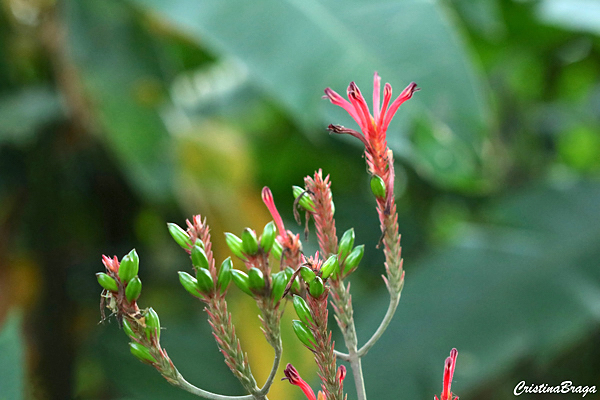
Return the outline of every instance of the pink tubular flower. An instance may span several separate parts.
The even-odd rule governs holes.
[[[273,195],[269,187],[265,186],[262,190],[262,199],[264,203],[267,207],[273,218],[278,230],[278,236],[285,237],[285,233],[286,231],[281,217],[274,203]]]
[[[445,364],[443,382],[443,390],[439,399],[435,394],[434,396],[434,400],[458,400],[458,397],[453,395],[451,391],[451,385],[453,377],[456,362],[457,354],[457,349],[453,348],[450,353],[450,356],[446,358]]]
[[[387,82],[384,87],[383,103],[380,107],[380,83],[381,79],[375,71],[374,78],[373,103],[373,115],[370,114],[366,100],[355,83],[351,82],[347,89],[348,101],[330,88],[326,88],[324,98],[328,99],[334,104],[344,108],[357,123],[362,131],[362,134],[354,130],[337,125],[330,125],[329,130],[335,133],[347,133],[361,140],[365,145],[368,152],[379,153],[387,147],[386,140],[386,132],[391,120],[401,104],[412,97],[413,93],[418,90],[416,83],[410,83],[390,105],[390,101],[392,96],[392,86]]]
[[[274,199],[270,190],[267,186],[262,189],[262,199],[270,212],[277,227],[277,240],[282,247],[282,262],[280,268],[282,270],[289,266],[296,269],[300,261],[301,249],[301,244],[299,240],[299,235],[295,235],[290,231],[286,231],[281,217],[274,203]]]
[[[314,392],[310,386],[301,378],[298,372],[292,365],[288,363],[284,371],[285,377],[281,380],[286,379],[292,384],[300,387],[304,393],[308,400],[317,400],[315,396]],[[321,400],[321,394],[323,393],[319,392],[319,400]],[[325,400],[324,395],[323,396],[323,400]]]

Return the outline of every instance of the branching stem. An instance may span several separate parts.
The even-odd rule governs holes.
[[[372,336],[357,352],[358,357],[364,357],[374,344],[378,341],[385,331],[390,323],[394,315],[398,305],[400,297],[400,293],[390,291],[390,302],[386,313],[383,319],[375,333]]]
[[[211,400],[252,400],[258,398],[252,395],[234,396],[222,395],[213,393],[199,388],[193,385],[188,382],[179,374],[176,381],[171,383],[176,386],[188,392],[197,396],[205,398]],[[261,398],[266,399],[266,396]]]

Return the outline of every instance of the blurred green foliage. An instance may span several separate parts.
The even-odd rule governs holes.
[[[364,360],[368,394],[374,398],[429,398],[440,391],[443,361],[453,346],[460,350],[453,389],[461,398],[510,399],[517,382],[557,384],[568,379],[579,385],[599,385],[600,219],[600,9],[594,0],[299,1],[1,0],[0,7],[0,351],[0,395],[12,399],[136,399],[189,398],[130,356],[125,338],[114,322],[97,326],[99,293],[94,273],[101,270],[100,254],[122,256],[135,246],[141,258],[142,306],[154,306],[166,328],[162,341],[183,375],[202,388],[227,394],[241,394],[215,346],[200,306],[180,288],[176,273],[190,263],[168,236],[166,221],[180,223],[197,212],[209,219],[218,261],[228,256],[222,232],[240,233],[246,225],[260,230],[270,218],[258,195],[263,184],[270,186],[288,227],[293,227],[291,187],[319,167],[332,177],[338,233],[354,226],[357,243],[366,243],[363,263],[351,279],[360,339],[363,344],[385,311],[386,295],[381,279],[383,257],[375,247],[379,231],[359,142],[326,134],[329,122],[353,126],[345,112],[319,99],[327,85],[340,93],[355,79],[368,100],[374,70],[398,92],[413,80],[423,89],[401,107],[387,135],[397,159],[397,195],[407,278],[398,314],[388,332]],[[265,378],[273,357],[258,328],[257,308],[231,289],[233,315],[259,381]],[[316,372],[308,353],[295,342],[288,318],[284,324],[284,362],[293,361],[305,378]],[[282,381],[274,386],[271,398],[302,398],[298,390]],[[306,252],[317,249],[313,234],[305,245]],[[353,398],[351,376],[345,386]]]

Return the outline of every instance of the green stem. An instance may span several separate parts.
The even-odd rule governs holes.
[[[383,334],[387,328],[391,321],[394,315],[398,305],[400,298],[400,293],[390,291],[390,302],[386,313],[384,317],[377,330],[367,342],[367,343],[360,348],[357,353],[358,357],[364,357],[370,349],[379,339]]]
[[[280,363],[282,351],[282,346],[281,339],[279,336],[278,344],[274,346],[275,356],[271,372],[265,383],[263,387],[259,392],[262,395],[266,395],[269,391],[272,384]]]
[[[253,395],[234,396],[222,395],[213,393],[199,388],[193,385],[188,382],[179,374],[178,375],[176,381],[171,383],[176,386],[188,392],[197,396],[212,400],[245,400],[262,399],[266,399],[266,397],[257,397]]]
[[[353,310],[351,301],[351,297],[342,281],[332,281],[331,286],[333,290],[333,294],[332,298],[335,304],[336,319],[344,338],[345,344],[348,350],[348,354],[337,352],[335,351],[336,356],[349,362],[353,374],[358,400],[366,400],[366,393],[360,355],[357,349],[358,343],[355,325],[353,317]]]

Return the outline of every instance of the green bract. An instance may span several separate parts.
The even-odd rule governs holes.
[[[262,271],[255,267],[251,267],[248,272],[249,284],[249,288],[254,291],[259,291],[263,289],[265,285],[265,280]]]
[[[249,287],[249,279],[247,274],[239,270],[233,269],[231,271],[232,280],[242,291],[251,296],[255,296],[252,292]]]
[[[289,280],[285,271],[280,271],[271,275],[272,279],[271,297],[275,303],[281,300],[286,287]]]
[[[314,271],[312,269],[305,265],[304,265],[300,267],[300,274],[303,280],[308,284],[309,284],[315,279],[316,275]]]
[[[151,363],[155,363],[157,362],[148,349],[139,343],[135,342],[129,343],[131,353],[140,360],[144,362]]]
[[[122,282],[129,282],[132,278],[138,274],[139,268],[139,258],[135,249],[133,249],[121,260],[118,272],[118,275]]]
[[[142,284],[141,280],[138,276],[134,276],[127,284],[125,291],[125,294],[128,302],[131,303],[137,300],[141,294]]]
[[[123,321],[123,329],[126,334],[130,337],[132,338],[136,337],[135,333],[133,331],[130,324],[126,318],[124,318]]]
[[[101,272],[100,272],[96,274],[98,282],[103,288],[112,292],[118,292],[118,286],[116,281],[105,273]]]
[[[336,255],[332,255],[324,262],[321,268],[321,276],[323,280],[324,280],[328,279],[330,275],[331,276],[333,272],[339,269],[339,265],[338,260]]]
[[[276,227],[273,220],[265,225],[263,232],[260,239],[260,246],[264,252],[268,253],[271,249],[274,243],[276,235]]]
[[[255,255],[258,251],[258,241],[255,232],[249,228],[245,228],[242,234],[242,244],[243,252],[248,255]]]
[[[150,307],[144,316],[145,318],[146,334],[149,339],[153,334],[156,334],[157,338],[160,338],[160,321],[158,315],[152,307]]]
[[[201,268],[196,271],[196,277],[200,291],[206,294],[210,293],[213,290],[214,286],[213,280],[211,274],[206,268]]]
[[[385,183],[382,178],[377,175],[373,175],[370,182],[371,189],[376,198],[380,199],[384,199],[386,196],[386,190]]]
[[[324,292],[324,286],[323,282],[321,278],[317,276],[309,285],[309,292],[311,296],[315,298],[319,298]]]
[[[232,262],[230,257],[229,257],[223,261],[220,268],[217,280],[217,284],[221,292],[224,293],[227,289],[230,283],[231,279]]]
[[[312,316],[311,312],[305,300],[301,296],[295,295],[293,297],[293,304],[296,312],[301,321],[306,324],[310,324],[310,323],[314,324],[314,320]]]
[[[293,320],[292,322],[294,331],[300,341],[311,350],[315,350],[314,346],[316,341],[312,333],[304,323],[298,320]]]
[[[304,188],[297,186],[293,186],[293,194],[295,199],[299,199],[297,198],[302,195],[302,196],[298,202],[299,205],[301,206],[305,209],[311,212],[315,212],[315,204],[314,202],[308,193],[306,193]]]
[[[192,241],[187,232],[180,227],[174,223],[168,223],[168,229],[175,242],[181,246],[184,250],[189,250],[192,245]]]
[[[347,275],[354,271],[360,262],[364,254],[364,244],[359,246],[355,247],[352,251],[347,257],[344,262],[343,271],[344,275]]]
[[[282,246],[276,239],[273,244],[272,251],[272,253],[277,260],[281,260],[282,254],[283,248],[282,250]]]
[[[340,262],[344,260],[351,251],[354,245],[355,237],[354,229],[350,227],[343,235],[339,242],[338,255]]]
[[[209,262],[206,254],[203,248],[195,244],[191,251],[191,256],[194,267],[199,268],[208,269],[209,267]]]
[[[227,245],[234,255],[243,260],[247,259],[245,255],[243,253],[243,247],[242,240],[238,237],[232,233],[226,231],[225,236]]]
[[[199,291],[198,281],[194,277],[187,273],[182,271],[178,272],[180,282],[185,289],[191,294],[196,297],[202,297]]]

